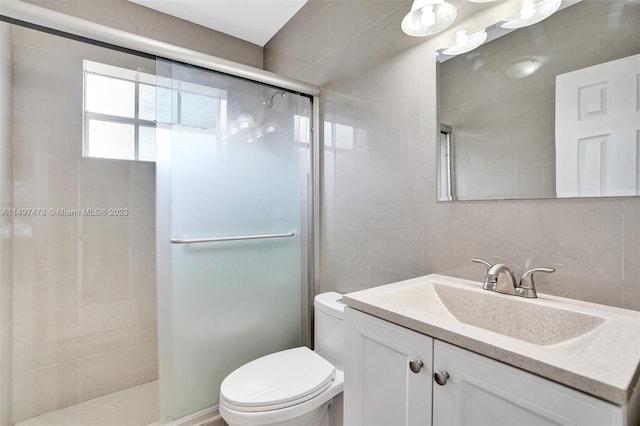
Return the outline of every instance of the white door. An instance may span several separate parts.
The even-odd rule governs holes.
[[[582,393],[488,358],[440,341],[434,340],[434,372],[447,372],[449,376],[444,386],[434,383],[433,396],[433,426],[508,426],[591,425],[595,426],[624,425],[622,408],[618,407]]]
[[[558,197],[617,196],[640,195],[640,55],[635,55],[556,76],[556,128],[555,135],[556,157],[556,189]]]
[[[431,383],[432,349],[432,338],[348,308],[347,307],[345,311],[345,370],[344,399],[344,425],[349,426],[367,426],[378,425],[382,426],[427,425],[431,423],[432,387]],[[415,371],[411,371],[411,361]],[[418,361],[423,364],[420,369]]]

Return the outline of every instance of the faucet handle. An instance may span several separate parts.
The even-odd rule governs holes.
[[[486,273],[493,265],[486,261],[482,259],[476,258],[472,258],[471,260],[472,262],[482,264],[486,266],[487,268],[485,272]]]
[[[534,268],[527,271],[523,274],[520,280],[517,290],[518,295],[529,298],[536,298],[537,296],[533,277],[534,273],[539,272],[551,273],[555,272],[555,268],[541,267],[537,267],[539,268]]]

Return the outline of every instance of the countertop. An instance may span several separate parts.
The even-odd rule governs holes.
[[[482,290],[482,283],[432,274],[408,280],[351,293],[344,295],[343,302],[350,307],[415,331],[503,362],[621,406],[628,404],[640,376],[640,312],[538,293],[538,299],[526,299]],[[548,345],[535,344],[458,321],[451,315],[431,312],[427,307],[421,310],[414,300],[408,305],[402,305],[394,295],[400,290],[409,295],[412,287],[423,286],[431,283],[468,287],[476,291],[493,294],[497,297],[522,299],[522,303],[534,303],[586,313],[604,318],[603,323],[585,335],[559,343]],[[431,305],[433,301],[425,300],[419,303]]]

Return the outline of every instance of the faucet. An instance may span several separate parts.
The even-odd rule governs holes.
[[[516,293],[517,282],[513,272],[506,264],[498,263],[492,266],[486,271],[483,288],[502,293],[515,295]],[[509,288],[507,289],[503,289],[497,286],[498,278],[501,273],[505,275]]]
[[[506,265],[502,263],[498,263],[493,265],[481,259],[473,258],[473,262],[482,264],[486,266],[485,276],[483,285],[483,289],[528,298],[537,298],[533,277],[533,273],[540,272],[550,273],[555,272],[554,268],[541,267],[531,269],[525,272],[518,283],[512,270]],[[502,289],[497,286],[498,280],[501,273],[505,276],[510,288]]]
[[[533,277],[534,272],[540,272],[551,273],[555,272],[555,268],[539,267],[538,268],[534,268],[527,271],[523,274],[519,283],[516,289],[515,295],[528,298],[537,298],[537,294],[535,288]]]
[[[485,290],[501,292],[511,294],[515,294],[515,289],[517,286],[516,280],[512,270],[507,265],[500,263],[493,265],[488,262],[474,257],[473,262],[482,264],[486,266],[483,288]],[[497,285],[499,273],[504,273],[513,290],[509,292],[499,289]]]

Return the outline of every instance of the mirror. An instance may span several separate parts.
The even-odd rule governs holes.
[[[441,123],[438,156],[438,201],[618,196],[638,196],[640,190],[640,0],[595,0],[565,1],[559,10],[539,23],[511,31],[501,27],[504,20],[487,29],[487,42],[470,52],[453,56],[438,52],[438,118]]]

